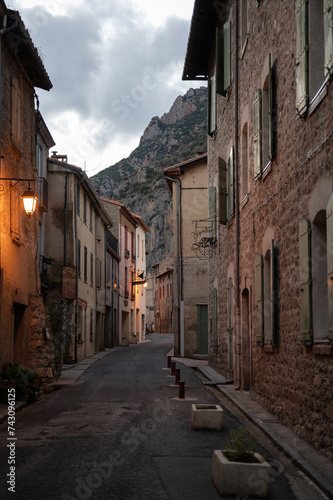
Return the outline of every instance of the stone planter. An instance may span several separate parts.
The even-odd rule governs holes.
[[[212,470],[212,481],[219,494],[223,496],[234,495],[247,495],[257,497],[266,497],[268,491],[269,479],[269,471],[270,465],[264,460],[262,456],[257,453],[253,454],[261,463],[249,463],[230,461],[225,457],[222,450],[214,450]]]
[[[198,430],[202,429],[221,430],[223,422],[223,410],[220,405],[208,404],[191,404],[191,420],[192,428]]]

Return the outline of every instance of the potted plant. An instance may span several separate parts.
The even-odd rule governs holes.
[[[230,431],[230,437],[222,450],[214,450],[212,470],[212,480],[215,487],[220,495],[247,495],[261,497],[266,497],[268,490],[270,464],[257,451],[257,445],[255,439],[244,430],[246,429],[239,428]]]

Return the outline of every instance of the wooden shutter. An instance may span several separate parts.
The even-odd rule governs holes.
[[[223,47],[224,67],[224,92],[231,84],[231,22],[229,21],[224,24],[223,31]]]
[[[299,222],[299,249],[300,271],[300,325],[302,341],[304,345],[308,346],[312,345],[313,336],[312,325],[312,294],[311,271],[311,229],[310,222],[306,219],[301,219]]]
[[[325,80],[328,80],[333,70],[333,0],[324,0],[324,64]]]
[[[229,158],[228,169],[228,219],[230,220],[234,215],[234,149],[232,146]]]
[[[271,53],[269,53],[269,100],[268,111],[269,115],[268,128],[269,126],[268,135],[268,145],[269,149],[268,154],[270,160],[273,160],[274,156],[274,128],[273,105],[273,77],[271,57]]]
[[[271,243],[270,262],[270,279],[271,311],[271,322],[272,342],[273,346],[277,344],[277,340],[276,317],[277,303],[276,305],[278,294],[277,295],[276,264],[276,252],[274,244],[274,239]]]
[[[208,134],[211,135],[215,132],[216,126],[216,79],[214,75],[209,81],[208,84],[208,121],[207,119],[208,127]]]
[[[213,290],[213,319],[212,323],[213,333],[213,342],[215,348],[218,344],[217,339],[217,290],[215,287]]]
[[[224,85],[224,61],[223,38],[223,34],[222,29],[216,28],[216,92],[222,96],[226,96]]]
[[[263,258],[262,254],[256,253],[255,256],[255,330],[256,342],[258,346],[263,346],[264,340],[264,329],[263,306]]]
[[[295,0],[296,33],[296,110],[299,117],[304,115],[307,110],[308,104],[308,0]]]
[[[332,343],[333,341],[333,194],[332,192],[327,206],[327,210],[326,214],[327,218],[326,226],[327,230],[327,265],[328,281],[327,279],[328,287],[328,310],[329,332],[329,338]]]
[[[262,94],[261,89],[256,89],[253,95],[253,104],[254,126],[253,134],[254,136],[254,176],[256,180],[261,177],[262,169]]]
[[[210,186],[209,191],[209,208],[210,228],[210,235],[216,242],[216,187],[214,186]]]
[[[225,225],[228,219],[227,216],[227,169],[226,162],[221,158],[219,158],[219,223]]]

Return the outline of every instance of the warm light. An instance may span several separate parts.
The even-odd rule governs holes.
[[[29,186],[27,190],[23,193],[22,198],[24,206],[25,211],[29,218],[34,212],[35,212],[37,204],[38,198],[34,194],[30,186]]]
[[[148,286],[148,282],[146,280],[143,284],[144,287],[146,288]]]

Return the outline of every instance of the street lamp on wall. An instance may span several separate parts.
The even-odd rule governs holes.
[[[6,180],[10,181],[25,182],[29,182],[29,185],[27,189],[23,194],[21,197],[23,201],[24,208],[27,215],[30,218],[32,214],[36,211],[38,198],[37,197],[30,186],[30,182],[34,182],[34,179],[29,179],[9,178],[0,178],[0,181],[4,181]]]

